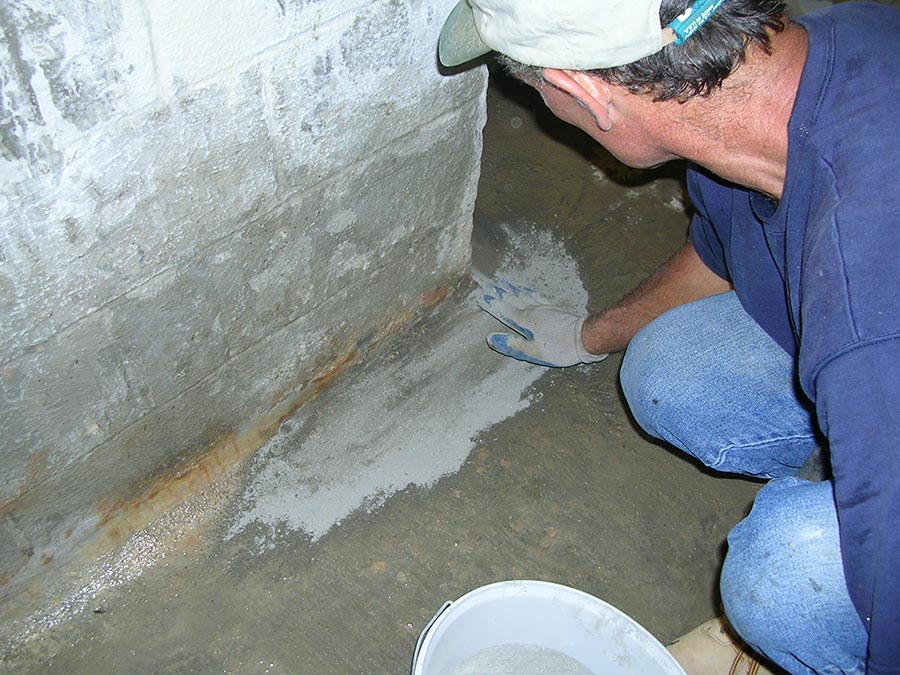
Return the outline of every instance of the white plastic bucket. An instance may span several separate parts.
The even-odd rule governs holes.
[[[631,618],[602,600],[573,588],[546,582],[521,580],[501,582],[477,588],[454,602],[447,602],[426,627],[420,636],[412,662],[412,675],[451,675],[469,657],[485,649],[502,645],[529,645],[555,650],[575,659],[599,675],[685,675],[684,671],[658,640]]]

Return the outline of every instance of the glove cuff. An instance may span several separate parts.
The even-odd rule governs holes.
[[[580,362],[585,364],[598,362],[604,360],[609,354],[592,354],[584,347],[582,335],[583,327],[588,317],[586,316],[579,319],[575,324],[575,350]]]

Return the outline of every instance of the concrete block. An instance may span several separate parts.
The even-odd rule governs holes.
[[[422,34],[437,35],[444,13],[413,8],[409,3],[397,1],[370,4],[351,20],[346,15],[319,29],[320,39],[298,51],[293,44],[272,55],[267,79],[273,127],[279,147],[279,186],[287,193],[309,183],[318,181],[361,159],[374,148],[386,147],[422,123],[462,107],[470,107],[484,83],[477,73],[451,78],[440,76],[435,69],[436,43],[416,38]]]
[[[35,483],[35,457],[40,458],[41,475],[57,471],[123,431],[127,426],[216,372],[226,362],[264,340],[267,335],[317,311],[323,312],[322,325],[332,337],[351,332],[380,308],[386,323],[397,308],[411,304],[419,294],[445,284],[460,273],[460,261],[467,260],[469,220],[475,194],[469,181],[476,149],[472,137],[455,134],[456,129],[477,126],[480,113],[471,109],[412,134],[403,144],[382,152],[278,208],[249,222],[247,228],[218,243],[213,253],[201,249],[195,257],[174,266],[46,341],[41,347],[7,364],[0,379],[0,435],[26,452],[11,458],[0,489],[0,500],[10,499]],[[347,301],[347,289],[366,289]],[[436,180],[449,188],[438,192],[431,189]],[[397,266],[404,268],[403,284],[398,284]],[[439,166],[433,162],[435,155],[448,158]]]
[[[106,3],[38,1],[0,8],[0,285],[0,436],[3,467],[0,489],[0,591],[5,594],[96,533],[113,511],[141,502],[143,493],[245,427],[254,428],[337,360],[351,357],[413,317],[425,298],[455,284],[466,269],[484,118],[482,70],[447,79],[436,71],[436,35],[454,0],[297,0],[167,3],[156,0],[110,0]]]
[[[15,134],[4,135],[4,148],[14,157],[21,159],[28,155],[21,151],[48,138],[61,145],[97,124],[150,103],[157,95],[149,36],[139,0],[121,0],[117,2],[92,2],[88,0],[33,0],[27,3],[4,3],[0,16],[8,60],[4,59],[3,119],[15,118]],[[54,169],[46,163],[38,169],[46,173]]]
[[[203,84],[224,70],[245,68],[247,63],[267,48],[286,39],[292,31],[292,23],[285,15],[284,7],[275,1],[262,3],[251,0],[232,0],[226,3],[203,0],[191,2],[169,2],[165,0],[145,0],[149,27],[152,32],[154,56],[163,97],[172,97],[181,88],[191,88]]]
[[[72,160],[62,170],[56,185],[34,199],[19,199],[20,208],[9,209],[0,218],[6,233],[5,260],[0,263],[0,274],[15,280],[16,296],[6,295],[14,320],[0,327],[0,352],[8,358],[41,341],[204,248],[231,234],[255,213],[275,205],[275,167],[258,73],[255,67],[242,74],[235,89],[216,83],[149,110],[147,114],[110,128],[102,137],[88,137],[71,150]]]

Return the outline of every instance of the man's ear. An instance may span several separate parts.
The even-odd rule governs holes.
[[[544,68],[543,73],[544,80],[550,84],[567,93],[574,98],[592,114],[601,130],[609,131],[612,127],[609,103],[610,99],[608,85],[596,77],[584,71],[564,70],[549,68]]]

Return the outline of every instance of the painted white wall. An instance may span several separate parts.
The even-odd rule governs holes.
[[[191,457],[284,399],[332,360],[363,346],[396,317],[417,307],[423,293],[455,283],[466,267],[484,118],[484,71],[449,77],[437,72],[436,35],[454,0],[32,0],[0,6],[0,346],[0,509],[0,577],[7,587],[93,533],[105,504],[135,495],[155,476]]]

